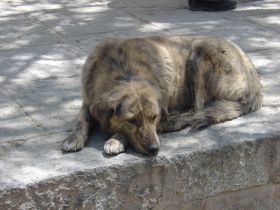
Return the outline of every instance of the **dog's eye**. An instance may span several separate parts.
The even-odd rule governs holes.
[[[135,118],[131,118],[131,119],[126,120],[131,124],[137,125],[137,120]]]

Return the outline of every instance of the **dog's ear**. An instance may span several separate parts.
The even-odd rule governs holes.
[[[98,103],[100,104],[95,104],[95,105],[90,107],[91,114],[92,114],[94,118],[98,121],[101,126],[101,127],[106,128],[109,126],[109,122],[114,112],[114,108],[112,107],[110,107],[102,103]]]
[[[122,98],[115,95],[107,95],[101,98],[100,97],[99,103],[94,104],[96,105],[91,106],[90,110],[94,118],[99,122],[101,126],[105,128],[109,127],[109,123],[111,118],[113,115],[114,114],[120,115],[121,114],[122,106]]]

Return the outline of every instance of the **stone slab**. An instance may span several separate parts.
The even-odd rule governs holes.
[[[52,12],[65,11],[69,8],[80,8],[84,7],[101,6],[105,6],[110,2],[112,1],[108,0],[95,0],[91,1],[85,0],[73,1],[63,0],[59,1],[55,0],[47,0],[49,1],[41,0],[32,1],[18,0],[14,0],[10,2],[9,2],[11,6],[13,6],[22,11],[26,13],[31,13],[40,11],[41,12],[43,11],[48,12]]]
[[[256,1],[238,5],[237,10],[220,13],[192,12],[185,8],[183,0],[169,1],[164,0],[148,1],[123,0],[99,1],[67,1],[45,0],[34,1],[14,0],[0,2],[1,13],[0,18],[1,27],[0,32],[0,82],[1,86],[0,99],[0,209],[184,209],[188,208],[213,210],[222,209],[226,206],[230,209],[276,209],[279,205],[280,157],[280,121],[279,28],[279,2],[275,0]],[[81,152],[65,154],[60,151],[60,142],[68,135],[81,104],[80,83],[80,75],[81,67],[89,50],[100,40],[109,36],[143,36],[158,35],[199,35],[224,36],[236,42],[250,55],[260,75],[264,90],[264,105],[261,110],[222,124],[212,126],[198,133],[189,133],[187,129],[173,133],[161,135],[161,149],[158,157],[145,157],[136,153],[130,148],[127,152],[114,157],[109,157],[103,154],[103,144],[109,135],[96,131],[91,137],[85,148]]]
[[[262,1],[257,0],[255,1],[249,1],[246,3],[242,4],[242,6],[239,6],[233,11],[228,12],[231,14],[236,14],[239,16],[237,17],[243,16],[245,17],[250,16],[256,14],[266,14],[277,13],[280,8],[279,1],[277,0],[260,0]]]
[[[270,27],[272,30],[276,30],[276,31],[280,32],[280,17],[279,13],[271,13],[268,15],[269,14],[255,15],[252,17],[250,17],[250,20],[259,24],[266,27]]]
[[[108,5],[110,7],[117,8],[121,8],[127,11],[136,11],[155,10],[165,10],[182,8],[186,8],[188,4],[188,1],[186,0],[172,0],[174,1],[164,0],[151,1],[147,0],[140,1],[134,0],[113,0],[115,1],[111,1]]]
[[[121,30],[117,30],[110,32],[100,33],[81,35],[76,35],[68,37],[66,38],[72,42],[76,42],[82,48],[87,52],[91,52],[98,43],[103,40],[108,38],[117,37],[129,38],[136,37],[158,36],[168,35],[168,33],[166,33],[151,24],[146,23],[148,24],[143,24],[140,26],[128,29]]]
[[[4,142],[17,140],[24,141],[32,137],[42,135],[43,130],[30,119],[26,114],[22,112],[21,107],[15,103],[9,98],[1,92],[0,93],[0,114],[1,112],[0,119],[0,145]]]
[[[20,105],[25,113],[41,125],[45,132],[54,132],[63,131],[71,129],[73,125],[72,122],[75,118],[79,111],[81,104],[81,94],[80,90],[81,84],[79,75],[74,77],[66,78],[54,78],[43,80],[35,81],[23,84],[21,83],[16,84],[4,85],[4,87],[7,91],[8,94],[13,96],[15,101]]]
[[[279,193],[280,189],[279,183],[278,185],[259,186],[239,191],[235,192],[228,192],[217,196],[195,201],[188,204],[181,208],[176,209],[201,209],[226,210],[256,210],[254,209],[265,210],[269,209],[272,210],[278,210],[280,205]],[[174,206],[170,206],[170,208],[174,208]]]
[[[280,63],[280,47],[277,47],[277,45],[274,47],[269,48],[271,49],[265,50],[255,50],[257,51],[248,52],[248,54],[252,60],[255,66],[260,74],[268,76],[276,80],[280,81],[280,80],[278,80],[280,72],[278,71]]]
[[[16,83],[23,83],[32,81],[37,80],[50,78],[63,77],[75,76],[80,75],[81,69],[85,59],[86,53],[77,50],[67,44],[56,44],[54,45],[33,46],[25,47],[19,47],[3,51],[0,51],[1,75],[1,84]]]
[[[32,21],[27,19],[26,15],[19,15],[16,20],[10,20],[10,18],[5,22],[0,16],[0,22],[1,26],[0,33],[0,51],[5,51],[10,49],[29,48],[33,46],[51,45],[59,43],[60,41],[58,38],[50,34],[45,27]]]
[[[9,1],[1,1],[0,3],[0,7],[1,11],[0,18],[1,21],[6,20],[13,20],[18,19],[18,15],[22,14],[22,12],[11,6],[8,2]]]
[[[179,10],[159,11],[152,11],[136,12],[135,14],[141,18],[152,23],[154,25],[161,29],[169,32],[169,34],[176,35],[186,35],[209,36],[225,37],[239,44],[243,50],[248,51],[258,50],[272,48],[279,49],[280,38],[271,33],[271,30],[267,29],[262,26],[246,20],[235,17],[232,17],[228,14],[223,13],[201,12],[194,13],[184,9],[177,9]]]
[[[142,24],[139,20],[135,19],[124,12],[120,10],[107,7],[103,6],[92,6],[94,7],[71,8],[66,11],[55,12],[57,13],[43,11],[35,13],[30,14],[30,17],[34,18],[54,31],[66,37],[74,35],[95,34],[93,33],[107,32],[115,30],[127,29]]]
[[[1,148],[4,152],[0,158],[1,174],[0,207],[5,208],[29,206],[29,208],[67,208],[130,209],[167,209],[172,205],[182,207],[189,202],[215,196],[223,192],[240,190],[255,186],[265,185],[269,183],[279,183],[279,163],[280,151],[279,130],[280,122],[274,120],[279,119],[279,109],[277,118],[273,118],[273,129],[266,115],[262,117],[247,116],[248,119],[241,118],[219,126],[215,126],[194,135],[186,135],[186,130],[172,134],[163,135],[161,151],[157,157],[143,157],[130,150],[126,153],[111,158],[103,155],[101,148],[107,135],[95,135],[88,146],[78,153],[64,154],[59,150],[60,139],[67,135],[62,133],[34,139],[24,142],[17,142],[17,147],[2,143]],[[268,110],[263,111],[258,116],[265,114]],[[274,111],[270,114],[275,116]]]

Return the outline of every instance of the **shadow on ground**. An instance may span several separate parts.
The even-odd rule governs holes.
[[[227,124],[227,129],[220,125],[213,129],[223,129],[222,133],[214,131],[213,138],[210,138],[212,130],[204,131],[201,137],[207,138],[217,144],[224,138],[235,135],[231,130],[242,135],[252,136],[257,135],[261,125],[269,127],[276,121],[278,126],[280,100],[278,95],[280,74],[278,70],[280,57],[280,43],[279,30],[274,27],[279,25],[280,19],[279,12],[279,4],[273,3],[262,5],[258,3],[249,4],[236,11],[223,13],[210,13],[192,12],[186,9],[181,0],[164,7],[167,1],[142,2],[117,0],[113,1],[62,1],[58,2],[54,0],[40,1],[31,0],[29,1],[14,1],[0,3],[4,10],[0,15],[0,67],[1,102],[0,109],[2,114],[0,118],[0,138],[4,141],[22,141],[42,136],[63,132],[65,137],[72,126],[72,121],[75,117],[81,104],[80,83],[80,74],[82,66],[87,54],[101,39],[111,36],[121,36],[125,37],[159,35],[198,35],[223,36],[234,41],[250,54],[262,78],[265,93],[264,110],[241,119]],[[184,131],[163,136],[163,139],[172,138],[178,136],[185,137]],[[250,120],[250,129],[242,129],[246,127]],[[235,125],[233,122],[245,122]],[[164,141],[163,145],[170,145]],[[276,132],[268,129],[267,132]],[[90,143],[90,148],[95,143]],[[100,150],[99,145],[95,148]],[[218,137],[219,133],[223,136]]]

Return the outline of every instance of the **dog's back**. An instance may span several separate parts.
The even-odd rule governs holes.
[[[222,122],[256,110],[261,106],[262,96],[259,78],[250,59],[241,49],[232,42],[220,38],[188,37],[179,36],[175,37],[156,37],[125,39],[110,39],[100,44],[88,58],[83,70],[83,85],[84,101],[97,101],[99,96],[109,91],[121,81],[135,79],[139,79],[147,81],[153,85],[162,93],[162,107],[167,111],[176,113],[180,112],[184,112],[191,109],[197,111],[196,118],[187,117],[194,121],[207,121],[207,124]]]

